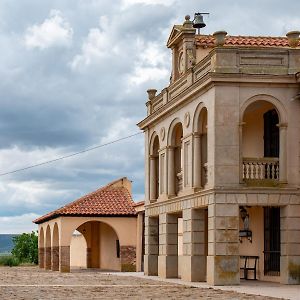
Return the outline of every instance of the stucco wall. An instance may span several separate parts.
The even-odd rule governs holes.
[[[71,267],[75,267],[86,268],[86,242],[84,236],[81,234],[74,234],[72,237],[71,241],[70,250],[70,265]]]
[[[118,237],[111,227],[106,224],[102,223],[101,222],[100,229],[100,268],[102,269],[115,270],[120,270],[120,258],[117,258],[116,242],[118,239]]]

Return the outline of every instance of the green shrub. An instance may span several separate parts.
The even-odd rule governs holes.
[[[33,231],[32,233],[24,233],[13,238],[14,246],[13,250],[12,251],[12,255],[21,263],[31,263],[38,264],[38,238],[37,234]]]
[[[20,263],[18,259],[12,255],[7,255],[3,256],[0,256],[0,266],[10,266],[10,267],[14,266],[18,266]]]

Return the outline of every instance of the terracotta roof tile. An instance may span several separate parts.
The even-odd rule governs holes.
[[[38,224],[57,217],[60,216],[136,216],[136,211],[134,207],[135,203],[132,199],[130,192],[124,187],[118,186],[117,187],[113,185],[116,181],[113,182],[66,205],[39,218],[33,221],[34,223]]]
[[[276,37],[246,36],[226,36],[225,41],[225,45],[223,46],[244,46],[253,47],[251,46],[258,47],[289,47],[288,40],[286,37]],[[207,47],[214,47],[215,45],[215,38],[211,35],[196,35],[195,40],[196,38],[196,45],[202,47],[206,48]],[[300,46],[300,43],[297,45]]]

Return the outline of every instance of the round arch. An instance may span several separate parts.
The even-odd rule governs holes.
[[[83,226],[85,223],[94,222],[98,222],[103,223],[111,227],[116,233],[120,241],[120,243],[125,245],[127,243],[126,242],[122,237],[122,236],[121,232],[123,228],[124,230],[124,226],[120,225],[121,226],[114,226],[113,221],[114,220],[105,220],[104,218],[98,219],[100,218],[90,218],[87,220],[78,220],[77,222],[73,222],[72,226],[68,227],[68,232],[65,232],[65,243],[66,245],[70,245],[71,240],[73,232],[76,230],[78,230],[80,233],[82,229],[83,231]],[[79,231],[78,228],[82,227],[81,228]]]
[[[181,120],[179,118],[175,118],[171,123],[168,129],[168,144],[169,146],[174,144],[175,143],[174,138],[174,129],[179,125],[181,125],[183,131],[183,128]]]
[[[158,140],[158,145],[160,145],[160,142],[159,137],[156,131],[154,131],[151,136],[149,146],[149,154],[152,155],[154,154],[154,150],[155,144]]]
[[[285,108],[279,99],[278,99],[273,96],[265,94],[260,94],[253,96],[246,100],[242,105],[240,109],[240,123],[242,123],[246,109],[252,104],[255,102],[260,101],[265,101],[270,103],[273,104],[278,114],[280,124],[281,123],[287,123],[287,113]]]
[[[100,220],[88,220],[75,229],[82,234],[72,234],[70,246],[70,253],[71,267],[79,267],[96,268],[116,270],[120,271],[120,244],[119,237],[115,229],[109,224]]]
[[[199,103],[195,111],[193,118],[193,132],[196,132],[201,133],[201,126],[199,121],[204,111],[205,110],[208,115],[208,111],[207,108],[202,101],[201,103]]]

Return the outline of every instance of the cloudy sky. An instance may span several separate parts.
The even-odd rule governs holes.
[[[300,29],[300,0],[257,0],[247,1],[237,0],[215,1],[205,0],[46,0],[0,0],[0,174],[43,162],[139,132],[136,123],[145,117],[146,89],[155,87],[159,90],[168,84],[170,73],[170,51],[164,46],[173,24],[182,24],[185,15],[200,11],[211,12],[203,33],[212,33],[217,30],[225,29],[231,35],[285,35],[286,31]],[[50,164],[0,177],[0,233],[18,233],[35,229],[31,220],[81,196],[119,177],[126,176],[133,181],[134,200],[142,200],[144,192],[143,145],[143,134],[130,139],[77,156]]]

